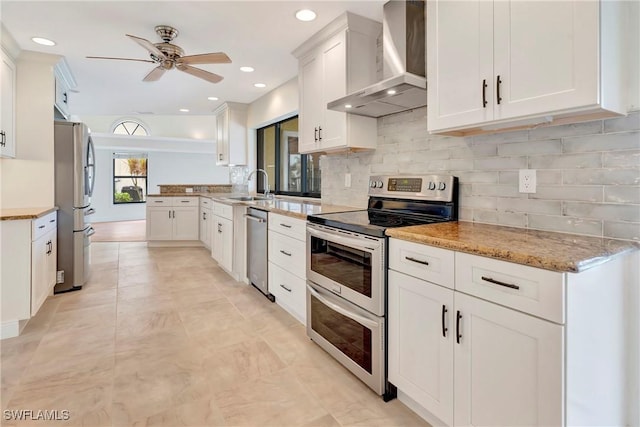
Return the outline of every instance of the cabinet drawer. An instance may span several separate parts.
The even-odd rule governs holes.
[[[305,242],[303,242],[281,234],[269,231],[268,237],[269,257],[270,261],[279,265],[300,278],[306,277],[306,258],[305,253],[306,247]]]
[[[270,213],[269,216],[269,230],[273,230],[298,240],[306,241],[306,221],[282,215]]]
[[[287,311],[303,323],[306,323],[306,285],[305,280],[294,275],[275,264],[271,262],[269,264],[269,292],[276,297],[276,303],[281,306]]]
[[[406,241],[395,239],[390,239],[389,248],[389,268],[433,283],[453,289],[454,285],[454,252],[452,251]]]
[[[203,208],[211,209],[212,205],[212,200],[209,198],[204,197],[200,197],[199,199],[200,207]]]
[[[147,206],[172,206],[173,204],[173,197],[157,197],[151,196],[153,197],[148,197],[147,202]]]
[[[32,221],[32,240],[34,241],[43,235],[57,227],[57,212],[51,212],[51,213],[36,219]]]
[[[213,208],[212,210],[214,215],[216,215],[226,219],[232,220],[233,218],[233,206],[229,205],[226,205],[218,202],[214,202],[213,204]]]
[[[455,253],[456,290],[524,312],[529,313],[559,323],[564,323],[565,319],[564,307],[565,289],[565,275],[560,273],[463,253]]]
[[[185,206],[198,206],[199,201],[199,197],[174,197],[173,204],[174,207]]]

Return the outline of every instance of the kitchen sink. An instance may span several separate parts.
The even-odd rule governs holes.
[[[234,197],[229,197],[228,199],[230,200],[245,201],[254,201],[267,200],[271,200],[271,198],[262,196],[238,196]]]

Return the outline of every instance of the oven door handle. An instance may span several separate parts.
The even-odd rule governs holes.
[[[380,243],[372,241],[364,243],[359,239],[348,237],[316,230],[311,228],[307,228],[307,232],[313,236],[317,237],[324,240],[332,241],[338,243],[366,252],[370,253],[380,248]]]
[[[371,329],[376,329],[379,327],[378,323],[359,315],[352,312],[337,304],[332,302],[328,299],[323,296],[318,292],[314,288],[307,284],[307,288],[311,294],[321,302],[332,309],[341,314]]]

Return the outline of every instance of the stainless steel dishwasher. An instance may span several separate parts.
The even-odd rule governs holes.
[[[273,302],[276,298],[269,292],[268,281],[268,247],[267,234],[268,224],[267,219],[268,212],[253,208],[248,208],[246,215],[245,213],[247,234],[247,275],[251,284],[259,290],[268,298]]]

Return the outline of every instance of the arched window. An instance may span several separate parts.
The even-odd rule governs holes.
[[[124,135],[147,136],[149,135],[148,129],[140,122],[129,119],[117,122],[113,127],[113,134]]]

